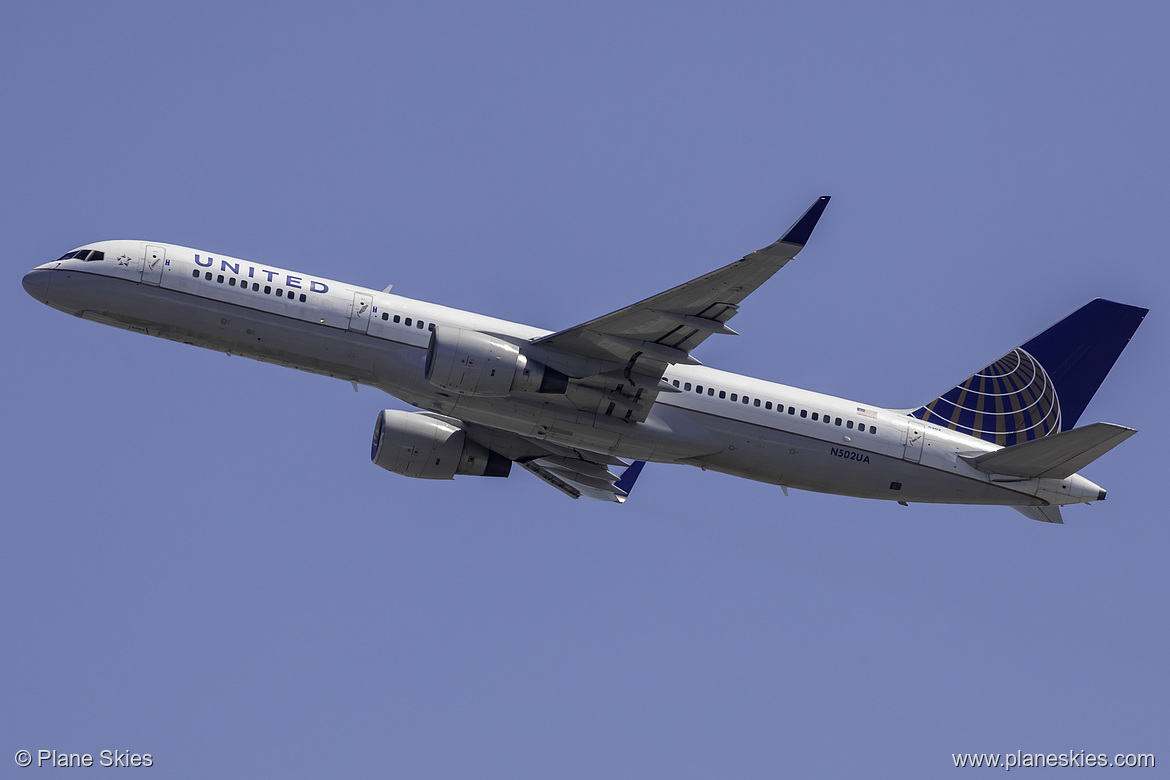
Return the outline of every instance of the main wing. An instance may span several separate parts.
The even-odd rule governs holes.
[[[583,449],[564,446],[477,424],[461,423],[470,438],[490,450],[508,458],[547,483],[575,499],[583,497],[623,504],[645,464],[639,460],[629,464],[615,457]],[[620,476],[614,473],[614,468],[621,472]]]
[[[829,195],[818,198],[778,241],[722,268],[627,307],[582,324],[533,340],[524,352],[575,379],[566,395],[576,408],[631,421],[643,421],[659,392],[676,392],[660,380],[669,364],[698,365],[690,353],[711,334],[736,334],[725,324],[736,314],[740,303],[802,250],[830,199]]]

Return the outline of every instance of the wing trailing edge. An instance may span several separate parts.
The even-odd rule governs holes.
[[[716,270],[624,308],[576,326],[531,340],[525,347],[525,354],[575,380],[566,395],[576,409],[635,423],[645,420],[659,392],[664,390],[661,378],[669,365],[702,365],[691,353],[711,335],[737,335],[726,323],[736,314],[745,298],[782,268],[804,248],[829,201],[828,195],[817,199],[777,241]]]
[[[550,485],[574,499],[584,497],[608,502],[624,503],[645,463],[638,460],[628,466],[620,478],[604,467],[586,460],[555,457],[546,457],[537,459],[516,462],[523,468]]]
[[[1063,524],[1063,520],[1059,506],[1013,506],[1012,508],[1029,518],[1041,522],[1056,524]]]
[[[830,196],[822,196],[816,200],[777,241],[719,269],[624,308],[574,327],[535,339],[531,345],[546,352],[545,361],[571,376],[586,376],[600,371],[582,372],[582,366],[590,361],[620,366],[642,356],[662,364],[698,364],[689,353],[712,334],[736,335],[725,323],[737,313],[740,303],[802,250],[828,204]]]

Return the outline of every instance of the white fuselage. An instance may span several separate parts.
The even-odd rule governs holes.
[[[1005,480],[980,472],[959,456],[999,449],[986,441],[916,420],[906,414],[701,366],[671,365],[664,379],[681,392],[659,394],[645,422],[633,423],[551,402],[548,396],[529,392],[489,398],[444,392],[424,378],[424,363],[433,325],[450,326],[499,335],[520,342],[546,335],[549,331],[287,270],[169,244],[135,241],[109,241],[86,245],[105,254],[99,263],[69,258],[40,266],[25,279],[40,300],[67,313],[160,337],[373,386],[419,408],[537,439],[630,459],[687,464],[787,487],[837,494],[902,501],[1041,506],[1097,500],[1102,490],[1085,478]]]

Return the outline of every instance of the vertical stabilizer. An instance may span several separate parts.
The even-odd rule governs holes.
[[[1004,446],[1009,446],[1073,428],[1091,399],[1149,310],[1097,298],[924,406],[911,412],[911,416]]]

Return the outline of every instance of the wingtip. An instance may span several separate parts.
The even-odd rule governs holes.
[[[622,475],[621,479],[616,482],[615,486],[621,493],[621,500],[628,496],[632,489],[634,484],[645,465],[645,461],[634,461],[626,470]]]
[[[779,241],[804,247],[830,200],[832,196],[821,196],[812,205],[783,236]]]

